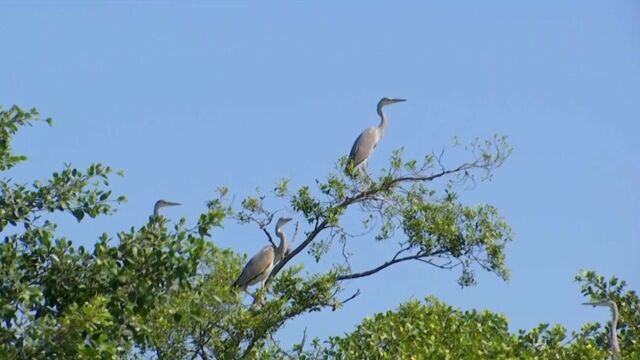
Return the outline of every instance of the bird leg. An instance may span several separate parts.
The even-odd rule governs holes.
[[[251,306],[252,307],[257,307],[257,305],[263,306],[265,303],[263,296],[265,291],[264,285],[264,281],[263,280],[262,286],[257,292],[255,296],[253,294],[252,296],[254,300]]]
[[[370,175],[367,170],[368,168],[368,163],[367,158],[360,166],[360,168],[365,177],[365,180],[368,180],[369,182],[373,182],[373,181]]]

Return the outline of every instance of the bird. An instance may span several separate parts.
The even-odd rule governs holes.
[[[383,135],[388,122],[387,116],[383,110],[384,106],[406,101],[405,99],[401,99],[384,97],[377,103],[377,112],[381,119],[379,126],[375,127],[370,127],[364,130],[356,139],[351,149],[347,165],[347,171],[352,165],[354,169],[361,167],[366,169],[367,161],[373,152]]]
[[[153,215],[155,217],[159,216],[159,209],[163,207],[177,206],[181,205],[180,203],[163,200],[161,199],[156,202],[154,206]]]
[[[619,357],[621,352],[618,340],[617,333],[617,324],[619,316],[618,308],[616,304],[613,300],[607,299],[602,300],[594,301],[584,303],[581,305],[601,306],[605,306],[610,308],[612,314],[612,318],[610,327],[609,344],[610,350],[616,359]]]
[[[277,222],[275,228],[277,236],[281,239],[277,248],[270,244],[261,249],[257,254],[253,256],[245,266],[237,280],[231,285],[236,288],[239,287],[246,291],[247,287],[260,282],[263,287],[272,270],[274,265],[280,261],[284,256],[286,248],[286,235],[282,227],[293,219],[289,218],[280,217]]]

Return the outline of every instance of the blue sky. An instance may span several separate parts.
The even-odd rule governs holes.
[[[126,177],[113,181],[115,192],[130,199],[115,216],[79,224],[65,218],[60,232],[80,244],[91,245],[103,230],[111,234],[144,223],[158,197],[178,201],[185,205],[165,212],[173,220],[185,215],[192,223],[217,186],[228,186],[240,197],[259,187],[268,191],[283,176],[299,185],[323,178],[363,128],[376,124],[375,104],[381,96],[407,97],[408,102],[389,108],[390,125],[369,166],[373,170],[381,168],[393,149],[404,146],[408,156],[420,157],[449,143],[454,135],[463,140],[508,134],[515,153],[490,181],[460,195],[465,204],[490,203],[496,205],[514,229],[515,239],[506,252],[513,278],[507,283],[490,274],[480,273],[478,286],[461,290],[455,282],[456,274],[415,264],[403,264],[370,278],[349,283],[348,290],[362,289],[362,295],[339,312],[315,313],[291,322],[278,335],[286,342],[298,341],[306,325],[310,335],[324,337],[350,331],[364,316],[394,308],[405,300],[433,295],[462,308],[487,308],[507,315],[513,329],[531,327],[541,322],[560,323],[574,330],[587,321],[604,321],[609,314],[578,305],[582,300],[573,278],[580,268],[625,278],[633,290],[640,287],[640,111],[640,5],[634,1],[582,1],[490,2],[463,1],[432,4],[424,2],[273,2],[110,2],[102,4],[67,1],[63,2],[4,2],[0,7],[0,105],[34,106],[55,119],[55,127],[37,126],[23,131],[14,148],[31,159],[10,174],[15,179],[44,178],[68,161],[79,168],[97,160],[125,171]],[[251,254],[264,245],[264,237],[254,229],[229,226],[212,237],[218,245]],[[365,237],[353,241],[354,268],[368,268],[392,250]]]

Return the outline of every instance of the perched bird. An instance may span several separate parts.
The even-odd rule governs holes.
[[[233,283],[233,287],[239,287],[245,290],[249,286],[261,282],[262,287],[269,276],[275,264],[281,260],[284,256],[286,248],[286,236],[282,228],[286,224],[291,221],[291,218],[284,218],[282,217],[278,219],[275,229],[277,236],[281,239],[277,248],[270,244],[266,246],[250,259],[242,271],[238,279]]]
[[[381,121],[378,127],[371,127],[364,130],[357,138],[353,145],[349,156],[349,160],[347,166],[347,170],[351,165],[355,168],[361,167],[366,169],[367,161],[370,156],[373,152],[383,135],[388,122],[388,119],[383,110],[384,106],[406,101],[405,99],[396,99],[384,97],[377,103],[377,112],[381,119]]]
[[[180,203],[163,200],[159,200],[155,203],[153,212],[153,216],[159,216],[159,209],[163,207],[177,206],[181,205]]]
[[[605,306],[610,308],[612,315],[611,326],[610,324],[609,344],[610,350],[616,359],[619,357],[621,352],[618,340],[617,333],[617,324],[619,315],[617,306],[615,302],[611,300],[607,299],[606,299],[584,303],[581,305],[601,306]]]

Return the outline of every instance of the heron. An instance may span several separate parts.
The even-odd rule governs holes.
[[[377,112],[381,119],[379,126],[375,127],[369,127],[362,132],[355,141],[351,149],[348,163],[355,168],[361,167],[366,170],[367,160],[373,152],[383,135],[388,122],[387,116],[383,110],[384,106],[406,101],[405,99],[400,99],[384,97],[377,103]]]
[[[161,199],[156,202],[154,206],[153,215],[155,217],[159,216],[159,209],[163,207],[167,207],[176,206],[182,205],[180,203],[163,200]]]
[[[609,342],[610,351],[611,351],[615,358],[619,357],[621,352],[618,340],[617,333],[617,324],[619,316],[618,308],[616,303],[612,300],[608,299],[602,299],[604,300],[593,301],[584,303],[581,305],[601,306],[605,306],[610,308],[612,314],[612,318],[610,327]]]
[[[232,287],[239,287],[246,291],[247,287],[260,282],[263,287],[271,272],[274,265],[280,261],[284,257],[286,249],[286,235],[282,228],[286,224],[291,221],[291,218],[280,217],[277,222],[275,228],[276,233],[280,240],[280,242],[277,248],[270,244],[261,249],[257,254],[253,256],[245,266],[237,280],[233,283]]]

